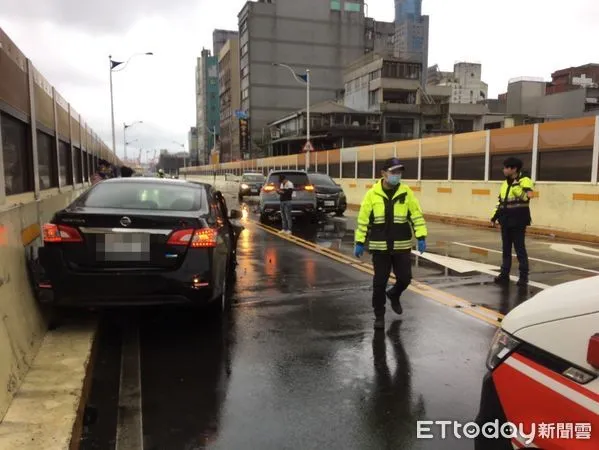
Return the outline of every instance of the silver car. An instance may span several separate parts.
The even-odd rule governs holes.
[[[281,174],[294,185],[294,190],[292,196],[292,215],[302,215],[307,216],[314,220],[317,215],[317,200],[315,188],[310,181],[308,175],[305,171],[297,170],[279,170],[270,172],[267,180],[260,193],[260,220],[264,222],[275,216],[280,215],[280,197],[277,191],[279,187],[279,178]]]

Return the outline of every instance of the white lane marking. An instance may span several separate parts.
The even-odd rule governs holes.
[[[581,267],[564,264],[552,261],[544,260],[542,259],[529,257],[529,260],[553,265],[562,267],[595,274],[599,274],[599,271],[594,270]],[[476,246],[463,243],[459,242],[452,242],[452,244],[465,247],[477,249],[499,254],[502,254],[502,252],[497,250]]]
[[[559,244],[551,244],[550,247],[552,250],[564,253],[591,258],[599,259],[599,249],[585,246],[581,245]],[[584,251],[592,253],[596,253],[594,254],[584,253]]]
[[[142,408],[141,377],[139,324],[136,319],[123,325],[121,365],[118,412],[115,450],[143,450],[143,431]]]
[[[412,253],[418,257],[426,259],[460,273],[465,273],[474,271],[495,277],[495,276],[499,275],[500,269],[499,267],[471,261],[468,260],[429,253],[420,254],[419,252],[413,250]],[[546,289],[552,287],[549,285],[533,281],[529,281],[529,285],[541,289]],[[518,281],[518,277],[514,276],[510,276],[510,279],[515,282]]]
[[[580,406],[596,414],[599,414],[599,403],[591,398],[565,385],[542,373],[530,366],[513,357],[510,357],[504,362],[516,370],[548,388],[558,394],[570,400]]]

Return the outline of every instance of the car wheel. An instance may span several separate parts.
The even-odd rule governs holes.
[[[268,221],[268,216],[266,214],[262,213],[260,213],[260,222],[264,224],[266,224]]]
[[[217,299],[214,300],[214,312],[218,315],[223,315],[227,314],[231,307],[231,302],[229,294],[230,269],[229,263],[227,265],[222,283],[222,291]]]
[[[243,195],[239,194],[238,195],[238,200],[240,203],[243,202],[243,197],[244,199]]]

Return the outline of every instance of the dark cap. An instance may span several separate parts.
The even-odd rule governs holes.
[[[400,169],[404,170],[404,165],[401,163],[399,159],[395,158],[390,158],[385,161],[382,170],[386,171],[390,171]]]
[[[514,157],[507,157],[509,158],[505,159],[503,163],[504,167],[514,167],[518,169],[519,170],[521,170],[523,166],[523,162],[519,159]]]

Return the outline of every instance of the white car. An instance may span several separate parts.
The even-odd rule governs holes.
[[[528,448],[575,450],[599,450],[599,277],[596,276],[563,284],[544,290],[510,312],[504,319],[493,341],[487,360],[489,371],[483,382],[480,407],[476,422],[481,431],[475,441],[477,450]],[[492,423],[498,424],[499,433],[492,427]]]

